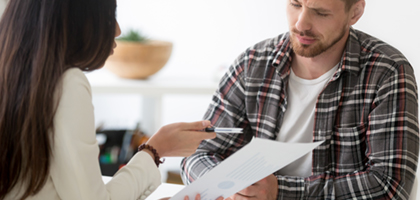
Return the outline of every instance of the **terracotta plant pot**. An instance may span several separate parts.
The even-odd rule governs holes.
[[[109,57],[105,64],[106,68],[120,77],[124,78],[137,79],[145,79],[150,76],[162,69],[169,59],[172,52],[172,43],[163,41],[150,40],[150,41],[143,43],[132,42],[122,41],[117,41],[117,46],[114,50],[114,54]]]

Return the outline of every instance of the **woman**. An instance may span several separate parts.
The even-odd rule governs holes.
[[[119,170],[107,185],[102,182],[98,159],[99,150],[96,140],[90,86],[82,71],[90,71],[101,68],[115,45],[114,38],[121,33],[115,18],[116,0],[10,0],[0,22],[0,195],[0,199],[90,199],[143,199],[160,184],[160,174],[156,166],[159,162],[159,156],[187,156],[194,152],[201,140],[215,137],[215,133],[206,133],[199,131],[211,124],[207,120],[191,123],[180,123],[163,126],[148,142],[146,148],[137,153],[126,166]]]

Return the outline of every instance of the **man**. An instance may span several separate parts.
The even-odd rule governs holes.
[[[240,55],[223,78],[205,117],[218,127],[244,127],[244,134],[219,134],[215,139],[204,141],[194,155],[185,159],[182,163],[182,174],[184,182],[188,184],[203,175],[236,151],[245,145],[254,137],[264,138],[286,142],[302,142],[325,141],[310,154],[228,198],[231,199],[408,199],[413,185],[419,152],[418,103],[417,88],[412,67],[406,59],[399,51],[385,43],[360,31],[351,28],[362,16],[365,6],[365,0],[288,0],[287,13],[290,31],[275,38],[264,41],[248,49]]]

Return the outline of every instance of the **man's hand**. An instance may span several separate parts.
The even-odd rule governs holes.
[[[225,200],[249,200],[253,199],[264,200],[274,200],[277,198],[278,190],[278,184],[276,176],[272,174],[265,178],[244,189],[230,197]]]

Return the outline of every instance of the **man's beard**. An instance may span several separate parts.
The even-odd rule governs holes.
[[[316,45],[311,47],[311,45],[302,44],[293,36],[290,37],[293,51],[298,55],[305,57],[315,57],[321,54],[329,49],[333,46],[343,38],[346,32],[346,30],[343,26],[341,33],[329,43],[323,43],[314,44],[312,45]],[[304,32],[300,32],[295,29],[293,29],[291,34],[296,34],[302,36],[309,36],[309,37],[317,39],[316,35],[309,31]]]

